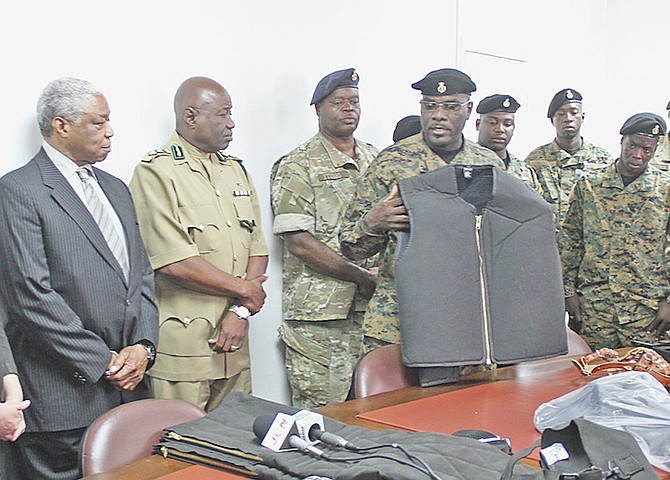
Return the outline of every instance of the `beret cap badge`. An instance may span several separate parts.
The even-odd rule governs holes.
[[[358,74],[357,74],[356,70],[352,70],[354,71],[351,74],[351,80],[354,82],[356,82],[358,78]]]
[[[657,137],[658,136],[665,135],[667,126],[663,118],[653,113],[647,112],[643,112],[634,115],[625,121],[619,133],[623,135],[632,134],[638,134]]]
[[[567,90],[566,94],[566,98],[569,99],[573,99],[574,97],[574,95],[572,91],[571,90]]]
[[[511,106],[511,102],[509,98],[506,98],[503,103],[503,107],[508,108]]]
[[[436,88],[437,92],[441,93],[445,93],[447,91],[447,87],[444,81],[439,81]]]

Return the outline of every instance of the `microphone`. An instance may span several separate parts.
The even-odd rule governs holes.
[[[262,415],[256,418],[253,425],[253,430],[261,445],[276,452],[281,452],[291,448],[297,449],[314,457],[328,459],[328,456],[321,450],[299,436],[299,431],[294,417],[282,412],[278,412],[274,417],[271,415]]]
[[[292,416],[296,419],[296,424],[300,435],[303,439],[309,442],[314,442],[319,441],[327,445],[337,448],[343,448],[351,450],[358,450],[351,442],[338,435],[325,431],[324,423],[322,415],[308,410],[300,410]]]

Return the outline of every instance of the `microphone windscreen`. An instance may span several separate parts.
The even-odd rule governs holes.
[[[271,415],[265,414],[266,415],[261,415],[256,418],[253,424],[253,431],[259,441],[262,441],[265,436],[269,430],[275,418],[275,415]]]

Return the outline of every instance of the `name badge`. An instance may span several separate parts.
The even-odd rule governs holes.
[[[318,175],[318,179],[321,181],[325,181],[338,180],[343,178],[347,178],[351,175],[348,174],[350,173],[345,171],[346,172],[333,172],[323,173]]]
[[[248,197],[252,196],[252,191],[250,190],[233,190],[233,192],[232,192],[234,197]]]

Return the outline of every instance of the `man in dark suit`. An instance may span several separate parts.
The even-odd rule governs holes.
[[[113,131],[109,124],[110,111],[105,97],[87,81],[65,78],[52,81],[43,91],[37,105],[38,123],[45,142],[30,163],[0,178],[0,261],[5,273],[0,289],[8,307],[9,319],[6,330],[26,396],[33,402],[26,415],[27,431],[12,445],[8,459],[11,479],[74,479],[80,477],[79,450],[82,436],[87,426],[99,415],[120,404],[151,396],[143,375],[153,360],[157,338],[157,311],[154,301],[153,275],[139,233],[133,205],[128,190],[122,181],[94,167],[110,153]]]
[[[23,412],[30,404],[30,400],[24,400],[22,389],[18,376],[12,353],[8,343],[4,327],[6,322],[6,310],[4,306],[4,302],[0,302],[0,390],[2,403],[0,403],[0,440],[14,441],[25,431],[25,421]],[[0,468],[2,464],[0,460]]]

